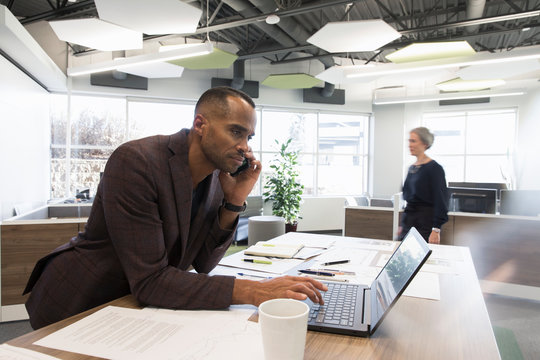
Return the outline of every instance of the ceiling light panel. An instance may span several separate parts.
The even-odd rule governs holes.
[[[385,56],[386,58],[394,63],[404,63],[414,61],[420,61],[471,55],[475,54],[475,50],[471,47],[467,41],[454,41],[452,42],[420,43],[411,44],[403,48]]]
[[[352,71],[360,71],[371,69],[375,66],[369,63],[368,65],[359,65],[337,66],[333,66],[316,75],[316,78],[334,84],[345,84],[354,82],[358,82],[358,80],[352,79],[346,75]],[[374,80],[376,77],[373,77]]]
[[[540,70],[540,61],[536,59],[528,59],[530,60],[519,61],[512,63],[503,63],[479,65],[473,65],[459,70],[456,75],[465,80],[480,80],[491,79],[495,74],[498,78],[507,79],[516,76]]]
[[[118,58],[114,60],[73,67],[68,67],[67,72],[68,76],[77,76],[106,71],[115,70],[123,71],[124,67],[170,61],[175,59],[205,55],[211,53],[213,50],[213,45],[210,43],[201,43],[196,46],[192,46],[188,48],[182,48],[174,50],[140,55],[124,58]]]
[[[518,96],[526,94],[525,90],[515,89],[510,89],[506,91],[476,91],[468,92],[448,93],[427,95],[417,96],[401,97],[377,99],[372,100],[374,105],[385,105],[407,103],[426,102],[446,100],[475,99],[488,97],[492,98],[497,97]]]
[[[380,64],[372,69],[365,69],[361,67],[349,67],[345,72],[345,77],[358,79],[367,78],[371,78],[375,76],[394,75],[408,73],[421,72],[430,70],[456,68],[474,65],[479,65],[483,66],[495,64],[512,63],[516,63],[528,60],[540,59],[540,46],[531,46],[498,53],[481,52],[473,55],[443,59],[428,60],[401,64],[388,63]],[[491,74],[491,79],[494,75],[495,74]],[[500,77],[496,73],[495,76]]]
[[[186,34],[195,32],[202,13],[200,9],[177,0],[94,0],[100,18],[107,21],[150,35],[169,34]]]
[[[474,80],[470,81],[457,78],[447,81],[436,84],[437,88],[443,91],[449,92],[464,91],[473,91],[489,89],[495,87],[500,86],[505,84],[505,81],[501,79],[479,80]]]
[[[364,20],[360,21],[338,22],[332,22],[328,23],[313,35],[307,39],[308,42],[320,48],[332,53],[346,52],[373,51],[401,36],[395,29],[382,20]]]
[[[126,66],[121,69],[121,71],[127,73],[147,78],[177,78],[181,77],[184,69],[183,67],[168,63],[169,62],[160,62],[156,63],[152,63],[140,65]]]
[[[91,18],[89,19],[83,19],[52,21],[49,23],[55,33],[60,40],[103,51],[125,50],[132,49],[139,49],[143,47],[143,40],[142,33],[135,31],[98,19]]]

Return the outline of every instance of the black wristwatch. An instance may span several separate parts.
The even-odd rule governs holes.
[[[223,198],[222,206],[226,209],[233,212],[242,212],[246,210],[247,206],[247,202],[245,200],[242,206],[232,205],[234,204],[229,203],[224,199]]]

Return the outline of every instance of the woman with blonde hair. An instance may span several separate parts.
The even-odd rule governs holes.
[[[410,154],[416,157],[416,162],[410,166],[403,187],[403,197],[407,204],[400,223],[399,238],[402,239],[413,225],[428,242],[436,244],[440,243],[440,230],[442,225],[448,221],[448,192],[443,167],[424,153],[433,145],[434,135],[425,126],[410,130],[409,143]]]

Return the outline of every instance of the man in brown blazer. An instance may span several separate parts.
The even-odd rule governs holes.
[[[253,136],[256,122],[255,106],[251,98],[242,92],[224,86],[206,90],[197,103],[192,127],[169,136],[158,135],[122,144],[109,158],[92,207],[85,231],[58,248],[37,263],[25,290],[31,293],[26,305],[32,327],[36,329],[130,293],[142,304],[175,309],[223,309],[232,304],[257,304],[272,298],[287,297],[302,300],[308,297],[315,302],[323,301],[318,290],[327,290],[324,285],[312,279],[286,276],[257,282],[226,276],[211,276],[207,275],[218,263],[231,243],[238,221],[238,216],[261,171],[261,163],[255,159],[247,142]],[[243,162],[244,158],[250,159],[250,167],[237,176],[231,176]],[[188,271],[191,265],[197,273]]]

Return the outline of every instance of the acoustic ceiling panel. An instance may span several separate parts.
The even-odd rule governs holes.
[[[80,45],[99,50],[106,51],[135,49],[139,49],[143,47],[143,42],[142,33],[131,30],[99,19],[91,18],[87,19],[83,19],[52,21],[49,23],[55,33],[60,40]]]
[[[238,57],[237,55],[224,51],[214,47],[213,51],[209,54],[196,57],[192,58],[187,58],[169,61],[171,62],[169,63],[193,70],[211,69],[215,69],[228,68],[235,62]]]
[[[307,74],[298,73],[296,74],[283,74],[269,75],[262,83],[263,85],[275,88],[284,89],[299,89],[310,88],[321,84],[322,82],[318,79],[312,76]]]
[[[403,63],[415,61],[431,60],[436,59],[473,55],[475,54],[475,50],[471,47],[467,41],[451,41],[453,42],[421,43],[414,43],[385,56],[386,58],[394,63]]]
[[[193,6],[177,0],[94,0],[99,16],[102,19],[149,35],[168,34],[186,34],[195,32],[197,26],[202,14],[201,10]]]
[[[399,32],[382,20],[364,20],[360,21],[338,22],[332,22],[328,23],[313,35],[307,39],[308,42],[320,48],[332,53],[347,52],[373,51],[401,36]]]

